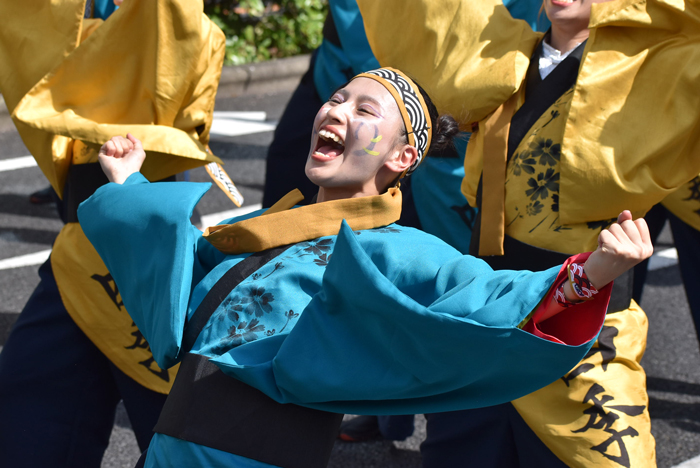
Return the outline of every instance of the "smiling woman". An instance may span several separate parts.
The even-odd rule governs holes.
[[[336,91],[318,112],[313,125],[311,148],[306,166],[306,176],[320,187],[317,200],[321,201],[381,194],[402,175],[408,175],[420,164],[428,147],[433,151],[439,151],[444,147],[452,144],[452,139],[459,131],[456,121],[447,115],[438,117],[438,112],[426,92],[418,85],[413,83],[416,91],[408,102],[416,108],[409,113],[402,99],[391,93],[392,89],[397,94],[396,88],[387,88],[381,83],[379,75],[368,72],[360,75]],[[424,114],[428,120],[411,124],[410,115],[418,119]],[[401,72],[385,70],[383,74],[394,73],[394,79],[402,76]],[[421,125],[417,132],[407,130],[406,120],[409,126]],[[415,141],[416,133],[423,141]]]
[[[293,191],[269,209],[233,219],[200,233],[189,221],[191,210],[209,186],[189,183],[150,184],[137,172],[145,158],[138,139],[114,137],[101,148],[100,163],[112,183],[102,187],[80,207],[79,217],[86,234],[108,266],[129,312],[150,344],[156,361],[167,368],[181,361],[180,371],[142,462],[148,467],[203,466],[313,468],[326,466],[343,413],[399,414],[481,407],[507,401],[550,383],[582,358],[601,329],[613,279],[651,253],[646,225],[624,212],[615,225],[601,234],[601,248],[590,254],[580,254],[545,272],[494,271],[480,260],[462,254],[436,238],[419,231],[393,224],[400,216],[401,192],[393,182],[415,169],[434,143],[447,143],[457,129],[449,118],[439,118],[428,97],[403,72],[385,68],[361,74],[335,93],[317,114],[306,171],[321,186],[317,204],[293,208],[299,199]]]

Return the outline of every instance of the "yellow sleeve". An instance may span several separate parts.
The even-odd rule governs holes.
[[[50,47],[50,53],[40,55],[47,62],[41,67],[26,64],[35,60],[26,49],[21,53],[0,55],[0,69],[27,69],[26,77],[13,83],[0,77],[3,93],[9,88],[13,98],[7,103],[13,110],[13,117],[25,143],[54,187],[60,194],[71,162],[72,140],[80,140],[89,145],[99,146],[113,136],[130,132],[142,141],[148,155],[142,171],[150,180],[159,179],[218,159],[206,151],[216,91],[224,55],[225,39],[223,34],[202,12],[202,3],[190,0],[160,0],[127,2],[98,27],[91,23],[83,32],[82,14],[84,0],[67,0],[53,3],[32,15],[26,16],[27,2],[4,2],[0,9],[1,16],[9,3],[25,6],[15,8],[20,27],[14,34],[0,35],[0,50],[9,49],[13,40],[26,35],[26,26],[37,19],[47,28],[34,29],[42,38],[41,43],[60,42],[62,47]],[[91,33],[81,41],[84,31]]]
[[[459,121],[462,129],[469,130],[471,123],[481,120],[509,98],[519,87],[525,76],[531,55],[541,35],[534,32],[526,22],[514,19],[499,0],[358,0],[369,42],[376,57],[382,66],[391,66],[402,70],[424,87],[441,113],[449,113]]]
[[[590,26],[591,30],[575,87],[562,144],[559,212],[563,223],[569,224],[615,218],[623,209],[629,209],[635,216],[639,216],[700,173],[700,69],[700,2],[693,0],[616,0],[592,5]]]

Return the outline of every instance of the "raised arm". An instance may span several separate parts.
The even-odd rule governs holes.
[[[104,171],[112,183],[100,187],[91,198],[81,204],[78,213],[81,227],[105,263],[120,291],[125,307],[149,343],[155,359],[162,368],[170,367],[178,360],[183,329],[186,319],[191,290],[224,256],[201,238],[201,233],[189,222],[193,208],[210,185],[178,182],[150,183],[138,172],[145,157],[140,142],[132,136],[113,138],[101,148],[99,158]]]
[[[552,297],[533,316],[533,321],[542,322],[556,315],[567,308],[582,302],[594,299],[594,295],[603,288],[637,264],[651,256],[653,249],[647,224],[643,218],[633,220],[630,211],[625,211],[619,214],[617,222],[601,232],[598,239],[598,247],[595,252],[585,258],[585,262],[572,262],[572,266],[567,266],[568,272],[566,280],[553,288]]]

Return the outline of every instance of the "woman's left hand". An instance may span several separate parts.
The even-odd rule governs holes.
[[[600,289],[639,263],[652,255],[653,249],[647,224],[643,218],[633,220],[630,211],[625,210],[619,216],[616,223],[601,232],[598,239],[598,248],[590,256],[584,265],[584,269],[589,280],[596,289]]]

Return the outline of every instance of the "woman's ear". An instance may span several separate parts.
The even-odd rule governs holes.
[[[400,147],[395,155],[388,160],[384,165],[393,172],[400,174],[402,173],[412,166],[418,157],[417,149],[411,145],[405,144]]]

